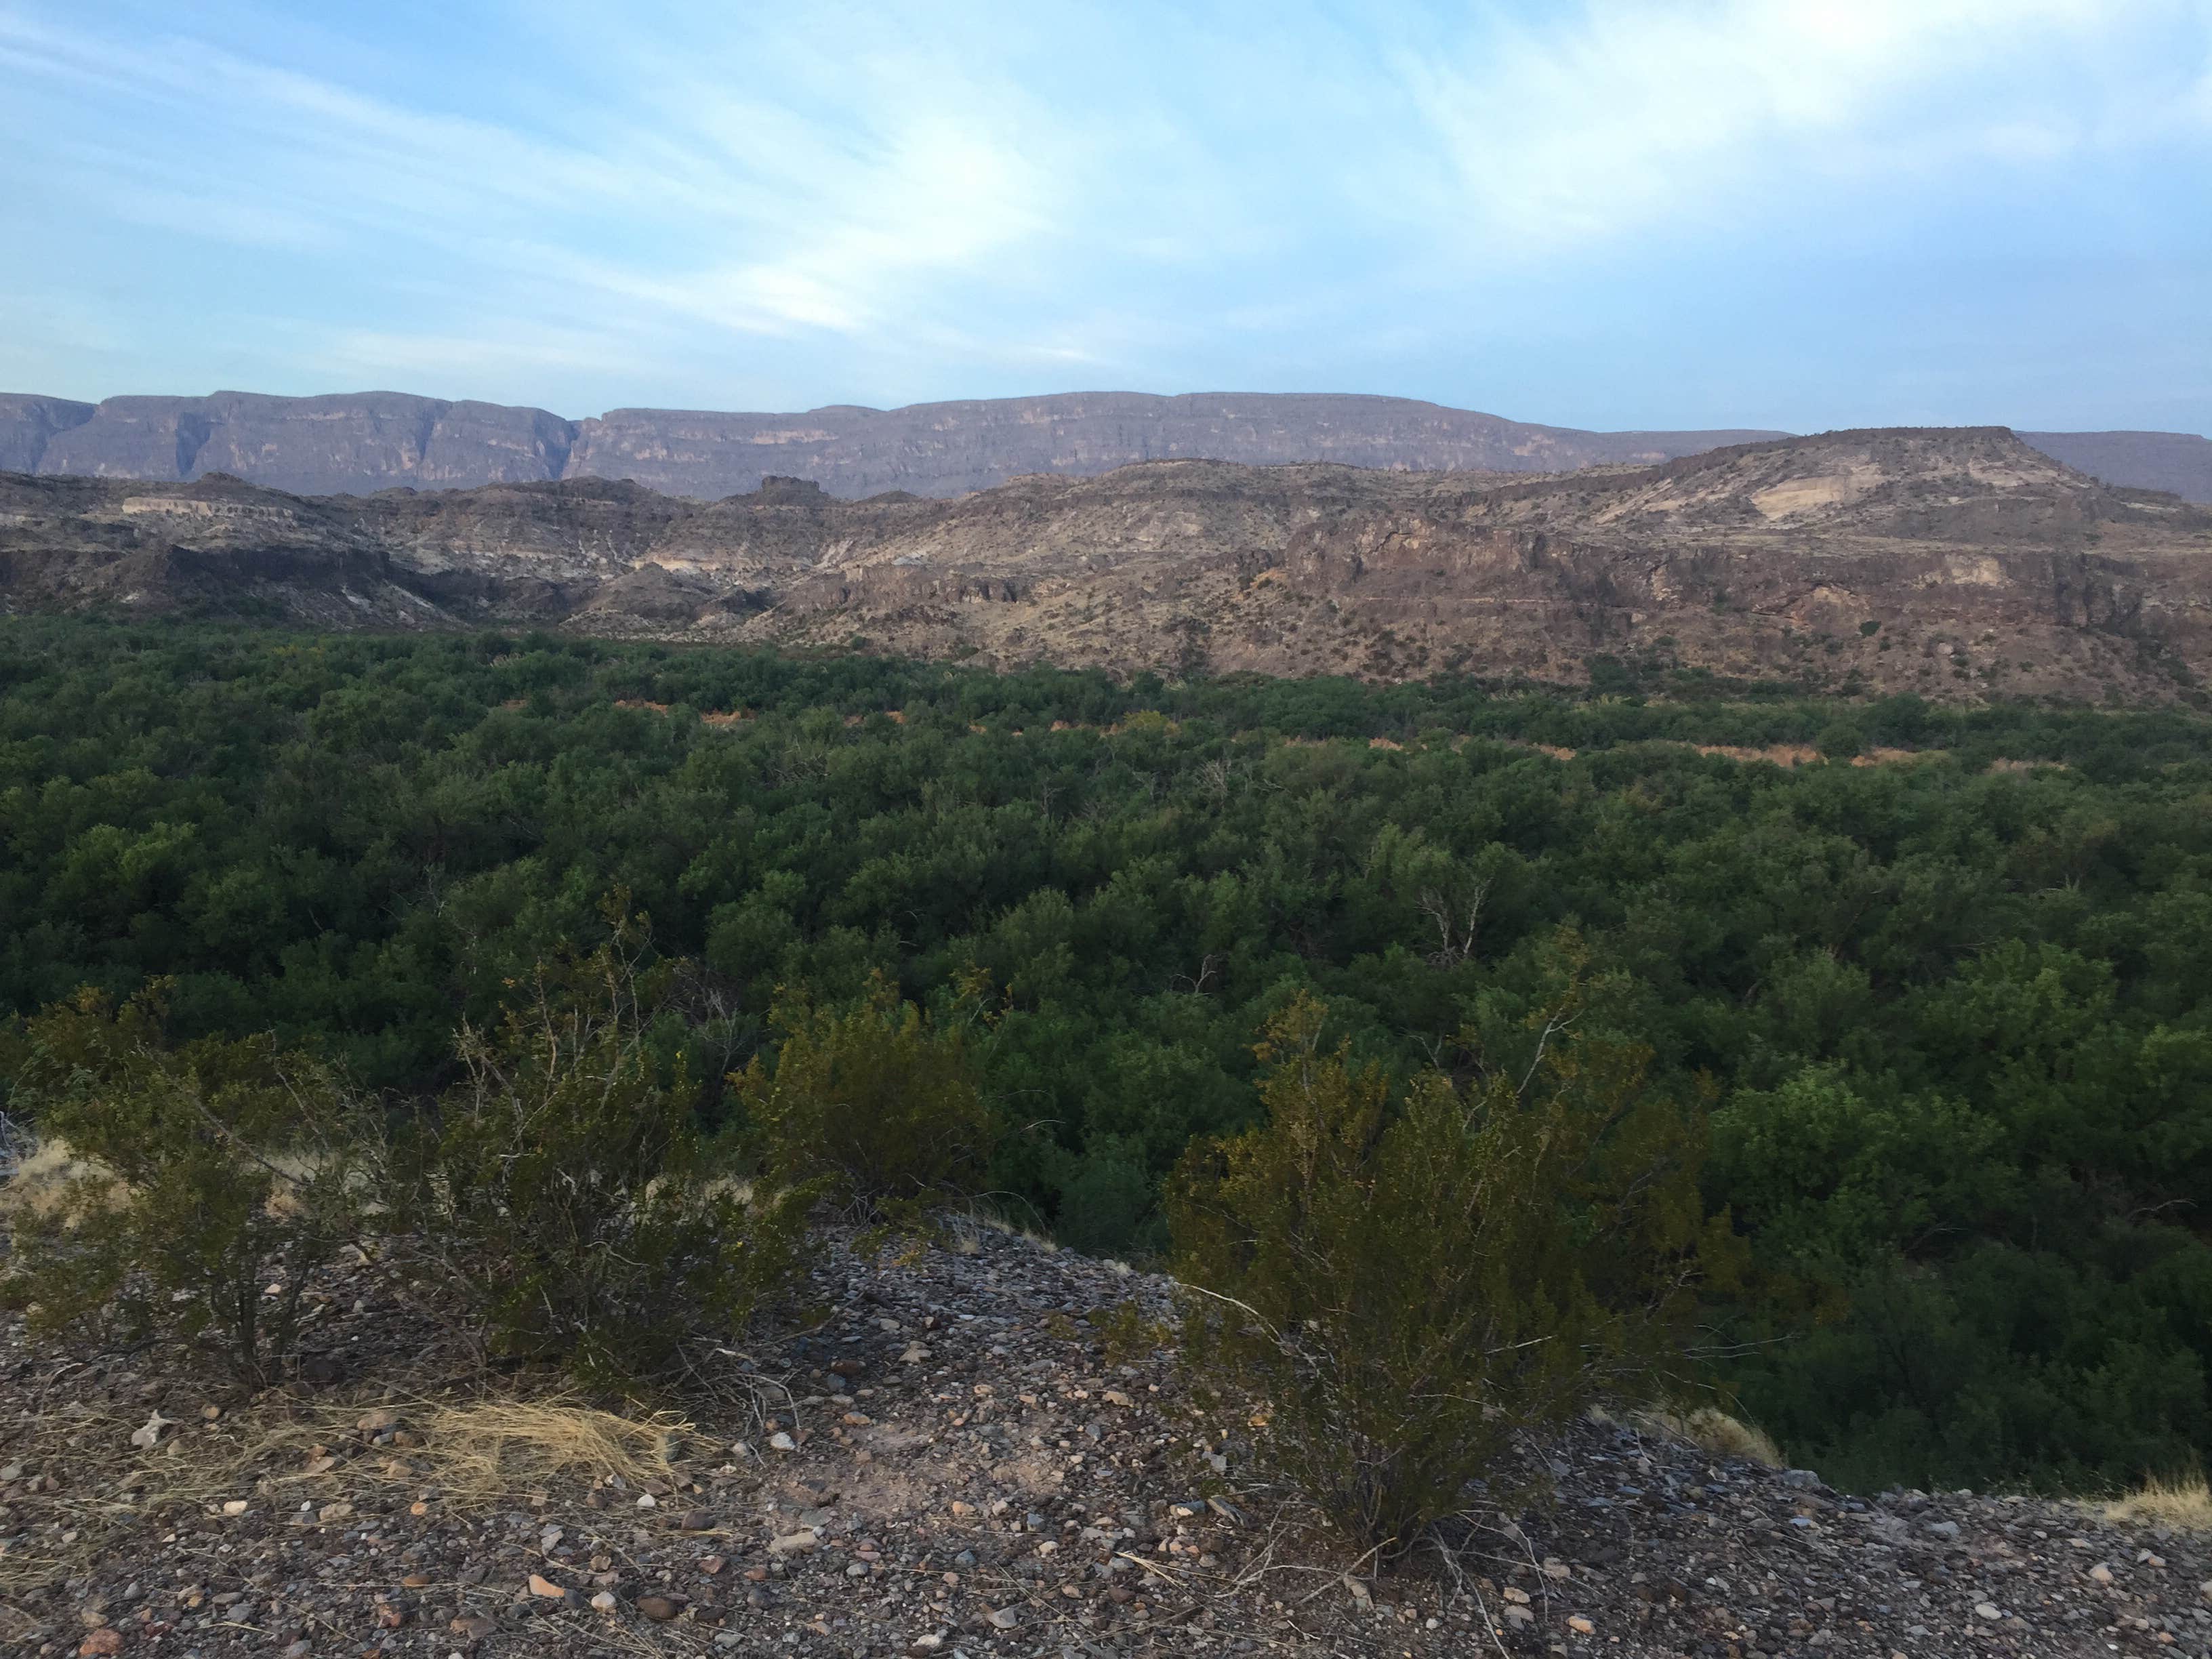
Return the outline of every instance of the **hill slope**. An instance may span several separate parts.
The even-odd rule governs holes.
[[[626,1476],[498,1443],[487,1467],[483,1437],[514,1418],[516,1384],[490,1389],[444,1333],[362,1273],[317,1285],[318,1341],[346,1356],[341,1381],[240,1400],[175,1365],[70,1367],[73,1414],[52,1409],[53,1354],[30,1350],[15,1318],[0,1324],[0,1396],[16,1422],[0,1504],[13,1553],[0,1634],[25,1652],[137,1653],[164,1638],[211,1656],[355,1646],[546,1655],[778,1653],[1061,1659],[1063,1656],[1263,1654],[1437,1659],[1468,1655],[2064,1655],[2208,1652],[2204,1540],[2066,1503],[1905,1491],[1851,1498],[1819,1479],[1613,1421],[1583,1424],[1541,1449],[1554,1490],[1516,1514],[1471,1507],[1465,1526],[1386,1573],[1324,1534],[1258,1462],[1264,1419],[1199,1407],[1170,1348],[1113,1349],[1080,1316],[1094,1310],[1166,1313],[1174,1285],[977,1228],[954,1250],[870,1257],[835,1236],[811,1242],[812,1331],[730,1356],[725,1386]],[[526,1395],[532,1424],[625,1425]],[[156,1458],[117,1449],[151,1412],[169,1439]]]
[[[588,631],[682,639],[844,644],[854,636],[915,655],[980,654],[984,662],[1413,678],[1449,667],[1572,681],[1593,654],[1656,659],[1723,672],[1960,696],[2002,691],[2163,697],[2212,669],[2212,515],[2170,496],[2117,489],[2065,468],[1999,428],[1849,432],[1734,447],[1636,469],[1540,477],[1156,460],[1091,477],[1033,476],[950,501],[892,496],[851,503],[787,478],[711,505],[590,478],[356,498],[291,496],[215,474],[185,484],[15,476],[0,482],[0,605],[263,608],[324,625],[443,626],[560,621]]]

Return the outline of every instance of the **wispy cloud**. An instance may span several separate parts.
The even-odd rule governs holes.
[[[307,372],[550,400],[562,388],[609,402],[954,394],[1066,383],[1262,385],[1313,374],[1367,388],[1455,395],[1447,377],[1599,325],[1633,331],[1656,283],[1731,282],[1752,262],[1814,244],[1879,260],[1976,256],[1975,191],[2128,204],[2120,173],[2212,160],[2212,0],[1409,0],[1352,9],[1333,0],[1150,1],[1065,13],[1001,0],[840,0],[775,13],[696,0],[642,0],[617,17],[583,0],[499,0],[450,11],[298,15],[244,0],[186,15],[137,0],[95,11],[60,0],[0,0],[0,135],[16,162],[0,181],[0,210],[57,248],[55,292],[95,273],[155,349],[234,374],[283,361]],[[2136,240],[2168,262],[2202,252],[2146,182]],[[179,289],[221,293],[222,350],[175,339]],[[2057,209],[2002,229],[2066,258]]]
[[[1456,220],[1498,247],[1535,258],[1632,236],[1653,225],[1723,210],[1764,218],[1790,215],[1807,191],[1874,179],[1896,183],[1972,158],[2039,165],[2186,103],[2185,82],[2148,85],[2141,68],[2115,82],[2100,80],[2097,64],[2154,21],[2212,27],[2212,9],[2197,2],[2129,7],[2105,0],[1737,0],[1698,6],[1601,0],[1522,26],[1501,21],[1480,35],[1401,44],[1390,64],[1419,122],[1407,138],[1413,187],[1400,200]]]

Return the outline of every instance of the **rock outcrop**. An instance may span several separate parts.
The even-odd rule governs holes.
[[[2060,465],[1999,428],[1851,432],[1741,446],[1643,467],[1541,477],[1155,460],[1095,477],[1035,475],[947,501],[891,494],[853,502],[790,477],[710,504],[592,478],[319,498],[276,492],[221,474],[164,483],[14,475],[0,480],[0,607],[276,613],[324,626],[430,627],[550,623],[611,635],[749,643],[848,644],[1011,664],[1415,678],[1449,669],[1571,683],[1599,656],[1876,691],[2171,698],[2212,672],[2212,514],[2168,495],[2116,489]]]

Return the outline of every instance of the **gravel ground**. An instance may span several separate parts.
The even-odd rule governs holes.
[[[1168,1311],[1168,1283],[982,1230],[958,1247],[863,1259],[842,1232],[818,1238],[809,1297],[825,1311],[805,1334],[704,1358],[684,1416],[611,1418],[550,1395],[542,1378],[485,1374],[437,1320],[392,1298],[363,1271],[325,1284],[305,1381],[250,1398],[169,1354],[74,1357],[29,1346],[17,1321],[0,1336],[0,1643],[24,1654],[310,1655],[2080,1655],[2160,1650],[2212,1656],[2212,1567],[2205,1538],[2106,1527],[2084,1507],[1958,1493],[1844,1497],[1807,1472],[1773,1470],[1610,1423],[1589,1422],[1547,1450],[1556,1491],[1543,1508],[1488,1520],[1377,1578],[1262,1483],[1243,1425],[1221,1425],[1189,1402],[1153,1321]]]

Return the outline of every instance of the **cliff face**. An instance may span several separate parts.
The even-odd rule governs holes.
[[[0,404],[0,434],[6,453],[33,453],[32,465],[12,469],[55,475],[185,480],[218,471],[307,494],[365,493],[397,485],[470,488],[492,483],[559,477],[568,459],[570,425],[543,411],[468,402],[451,403],[388,392],[291,399],[228,392],[206,398],[116,398],[97,406],[70,405],[85,416],[37,441],[25,422],[10,422],[8,406]]]
[[[1032,471],[1091,475],[1139,460],[1193,456],[1265,463],[1326,459],[1387,469],[1537,471],[1658,459],[1763,434],[1740,432],[1595,434],[1530,425],[1400,398],[1237,395],[1176,398],[1109,393],[920,405],[890,411],[836,406],[795,415],[627,409],[574,423],[540,410],[378,392],[298,398],[222,392],[206,398],[114,398],[96,406],[32,397],[0,398],[0,457],[8,471],[185,481],[216,471],[299,493],[366,493],[400,484],[437,489],[587,477],[633,480],[669,494],[709,500],[756,490],[766,475],[801,476],[847,499],[898,489],[933,497],[967,493]]]
[[[94,416],[97,405],[33,395],[0,393],[0,471],[37,472],[46,452],[55,435],[85,423]]]
[[[435,489],[586,477],[632,480],[665,494],[708,501],[756,491],[767,476],[799,477],[847,500],[896,490],[935,498],[986,489],[1031,473],[1090,477],[1147,459],[1208,459],[1266,465],[1322,461],[1386,471],[1549,472],[1603,465],[1644,465],[1781,434],[1748,430],[1597,433],[1530,424],[1409,399],[1328,395],[1090,393],[924,404],[888,410],[838,405],[793,414],[626,409],[574,422],[541,410],[379,392],[295,398],[223,392],[203,398],[116,397],[97,405],[21,395],[0,395],[0,471],[182,481],[219,471],[300,494],[365,494],[398,485]],[[2115,485],[2163,489],[2212,502],[2212,441],[2180,433],[2027,434],[2043,452]]]
[[[1212,394],[1170,398],[1112,392],[916,405],[889,411],[835,406],[794,416],[623,410],[581,423],[571,473],[631,477],[658,490],[714,498],[755,489],[763,473],[812,477],[835,495],[854,499],[897,489],[934,497],[979,490],[1034,472],[1089,477],[1144,459],[1208,459],[1267,465],[1322,460],[1389,470],[1548,471],[1608,463],[1653,461],[1771,434],[1721,432],[1597,434],[1536,426],[1407,399],[1333,396]]]
[[[919,655],[1145,669],[1415,678],[1449,669],[1573,682],[1601,654],[1845,687],[1969,698],[2000,692],[2162,699],[2212,673],[2212,514],[2167,495],[2116,489],[2059,465],[2002,428],[1854,432],[1741,446],[1642,467],[1542,477],[1153,460],[1091,478],[1037,474],[947,501],[893,494],[849,502],[794,478],[709,504],[601,479],[494,483],[471,490],[311,498],[212,473],[191,483],[0,477],[0,607],[278,612],[323,626],[441,627],[524,622],[685,641],[872,646]],[[149,443],[168,435],[173,412],[149,411]],[[444,412],[418,428],[434,459]]]

